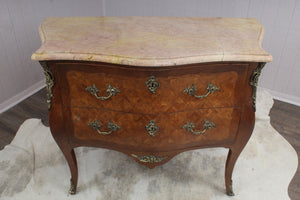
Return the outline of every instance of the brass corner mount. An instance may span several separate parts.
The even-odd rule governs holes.
[[[253,107],[255,112],[256,110],[256,97],[258,82],[259,77],[261,74],[261,72],[266,63],[259,63],[257,68],[253,71],[250,79],[250,83],[249,83],[252,87],[252,95],[251,99],[253,100]]]

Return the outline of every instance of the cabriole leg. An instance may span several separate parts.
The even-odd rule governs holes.
[[[234,166],[238,157],[240,153],[241,152],[233,152],[232,149],[229,149],[229,150],[226,163],[225,170],[225,180],[226,192],[228,196],[234,196],[234,194],[232,184],[232,174]]]
[[[70,185],[69,193],[73,195],[73,194],[77,194],[76,193],[78,178],[78,171],[77,162],[74,150],[71,148],[65,145],[60,145],[58,144],[60,148],[63,153],[66,160],[69,166],[71,174]]]

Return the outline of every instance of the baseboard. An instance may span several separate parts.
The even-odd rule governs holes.
[[[42,89],[44,86],[45,88],[45,81],[44,79],[26,89],[9,99],[0,104],[0,113],[2,113],[14,106],[25,99]]]
[[[300,106],[300,97],[298,97],[282,93],[272,90],[266,88],[262,88],[267,91],[272,95],[274,99],[288,103],[298,106]]]

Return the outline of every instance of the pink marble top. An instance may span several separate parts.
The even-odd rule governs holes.
[[[46,18],[40,26],[39,33],[42,41],[42,45],[32,56],[32,60],[74,60],[93,61],[140,66],[167,66],[218,61],[239,61],[262,62],[271,62],[273,57],[261,48],[261,44],[264,30],[262,26],[256,19],[242,18],[207,18],[185,17],[58,17],[56,18]]]

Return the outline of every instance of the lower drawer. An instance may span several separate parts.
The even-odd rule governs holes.
[[[199,146],[216,146],[233,142],[238,128],[240,113],[240,109],[234,108],[201,109],[192,111],[178,112],[169,114],[149,115],[137,114],[109,111],[94,109],[70,108],[71,117],[73,125],[66,127],[72,127],[73,139],[86,144],[90,143],[97,144],[101,147],[122,148],[129,150],[142,151],[167,151],[194,147]]]

